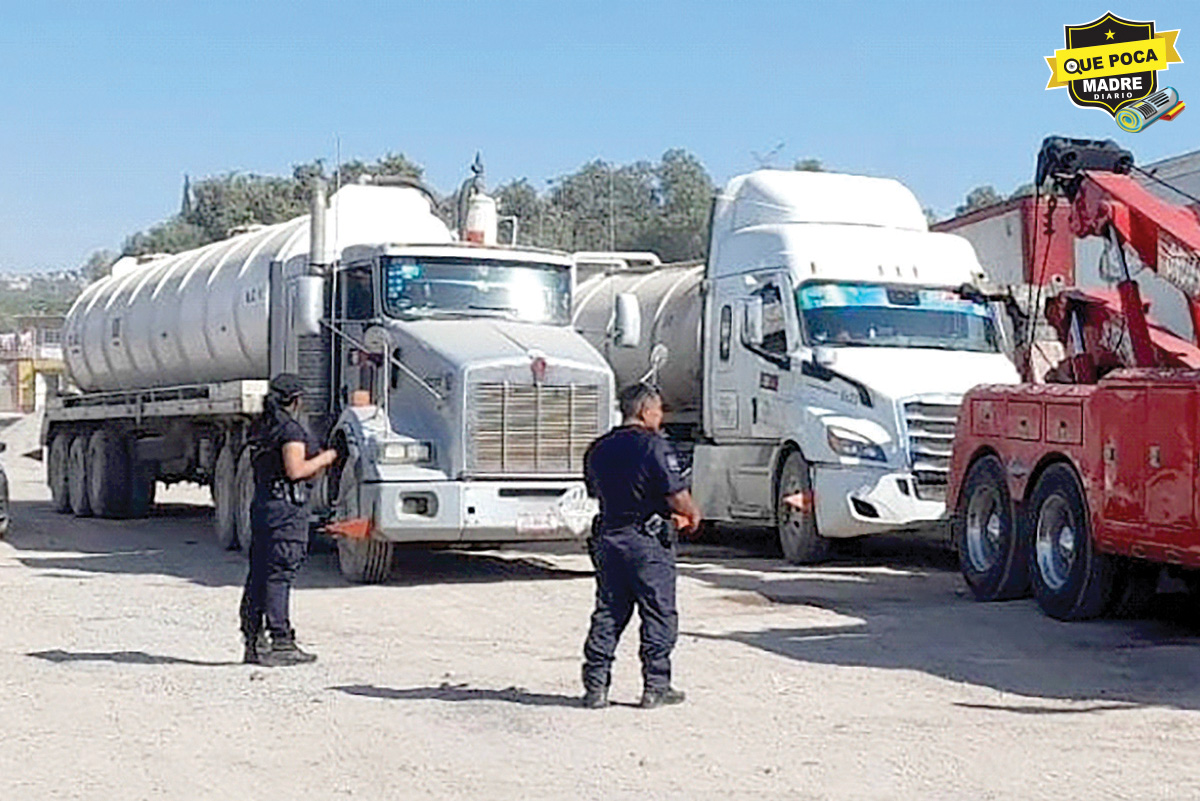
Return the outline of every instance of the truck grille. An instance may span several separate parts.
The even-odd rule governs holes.
[[[948,402],[917,399],[904,403],[904,412],[913,474],[916,479],[918,496],[925,500],[945,501],[947,483],[955,429],[961,402]]]
[[[600,389],[595,385],[522,385],[505,382],[474,383],[469,389],[467,399],[468,412],[467,471],[478,474],[581,474],[585,450],[600,433],[601,418]]]

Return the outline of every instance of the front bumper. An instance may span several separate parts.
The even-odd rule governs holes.
[[[945,503],[917,498],[915,479],[911,473],[890,471],[885,468],[817,464],[813,468],[813,491],[818,530],[822,536],[833,538],[852,537],[923,525],[939,520],[945,513]]]
[[[392,481],[367,484],[360,488],[364,510],[371,510],[378,536],[386,540],[398,542],[519,542],[545,540],[572,540],[586,537],[591,517],[596,511],[595,502],[588,498],[582,481],[562,480],[554,481]]]

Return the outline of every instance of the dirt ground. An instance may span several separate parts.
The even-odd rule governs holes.
[[[14,530],[0,546],[0,799],[280,798],[699,799],[1172,799],[1200,797],[1200,628],[1186,596],[1163,596],[1151,618],[1062,625],[1043,617],[1029,601],[981,606],[968,599],[949,556],[934,542],[894,538],[865,541],[819,569],[787,567],[754,546],[692,545],[682,550],[676,683],[690,694],[683,706],[647,712],[632,707],[640,692],[635,629],[627,632],[613,694],[622,705],[598,712],[577,708],[580,649],[590,611],[592,583],[586,558],[577,548],[403,554],[386,586],[348,586],[328,553],[317,553],[304,571],[292,605],[300,640],[321,655],[315,666],[268,670],[241,665],[236,613],[245,568],[240,554],[219,551],[209,534],[210,512],[203,491],[172,489],[155,517],[140,522],[78,520],[50,511],[38,464],[12,446],[4,456],[14,495]]]

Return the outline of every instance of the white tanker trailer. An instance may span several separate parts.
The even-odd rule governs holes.
[[[667,431],[683,451],[691,451],[693,491],[708,521],[776,527],[785,557],[794,562],[816,562],[826,554],[830,539],[919,526],[941,518],[953,431],[962,395],[978,383],[1016,383],[1017,371],[1001,350],[1001,331],[989,306],[964,297],[957,291],[983,275],[971,246],[959,237],[929,232],[917,199],[897,181],[837,174],[763,170],[732,179],[715,200],[708,260],[703,265],[661,266],[643,254],[576,254],[582,280],[576,293],[575,325],[607,358],[621,385],[641,380],[656,381],[664,394]]]
[[[248,547],[252,480],[246,443],[249,424],[260,409],[270,375],[298,372],[307,384],[306,407],[312,427],[344,454],[314,492],[313,517],[338,522],[341,569],[351,580],[376,581],[387,578],[395,542],[461,544],[578,537],[591,517],[581,481],[581,458],[589,442],[611,426],[613,376],[605,362],[570,325],[574,262],[565,254],[495,246],[494,229],[477,231],[471,221],[486,216],[488,197],[477,192],[468,210],[465,245],[432,213],[431,196],[417,185],[350,186],[335,193],[328,208],[317,191],[312,215],[249,231],[192,251],[143,260],[89,286],[70,310],[64,328],[65,360],[73,388],[50,398],[43,428],[48,482],[57,510],[82,516],[135,517],[147,514],[158,482],[194,481],[212,488],[216,539],[225,547]]]

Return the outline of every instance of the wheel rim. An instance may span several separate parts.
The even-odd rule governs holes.
[[[782,499],[798,492],[802,492],[804,488],[799,471],[790,468],[781,476],[779,490],[779,529],[786,536],[795,536],[803,528],[805,512],[796,508],[790,504],[784,503]]]
[[[972,495],[967,507],[965,537],[966,541],[968,560],[972,569],[977,572],[982,573],[989,571],[998,561],[1002,547],[1003,523],[1002,509],[999,493],[994,486],[979,487]]]
[[[1060,495],[1055,494],[1048,497],[1039,510],[1036,533],[1036,554],[1039,573],[1047,587],[1053,590],[1061,589],[1067,582],[1081,545],[1079,528],[1069,501]]]

